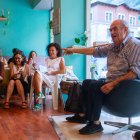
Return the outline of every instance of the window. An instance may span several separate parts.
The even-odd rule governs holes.
[[[113,17],[113,16],[112,12],[105,12],[105,21],[110,22],[112,21]]]
[[[129,19],[129,25],[136,25],[136,17],[134,16],[130,16]]]
[[[134,32],[132,31],[130,31],[130,35],[133,36],[134,36]]]
[[[97,43],[96,44],[96,45],[100,43],[106,44],[107,43],[111,43],[112,41],[109,30],[111,22],[116,19],[119,19],[126,20],[130,26],[129,25],[130,35],[131,35],[135,37],[140,37],[140,15],[138,10],[135,10],[136,7],[134,7],[136,0],[132,0],[134,1],[131,3],[126,3],[130,5],[127,6],[132,8],[128,8],[125,6],[121,5],[121,6],[116,4],[115,6],[115,2],[112,0],[106,0],[106,2],[100,2],[93,0],[86,0],[87,5],[88,3],[87,12],[87,18],[88,16],[86,25],[90,24],[88,25],[91,26],[85,29],[88,31],[90,31],[90,35],[88,35],[88,42],[87,46],[93,46],[93,42]],[[106,63],[106,58],[95,58],[91,56],[86,56],[86,78],[91,78],[97,79],[105,76],[107,70]],[[93,12],[94,9],[94,14],[92,13],[92,18],[91,16],[91,12]],[[140,7],[140,2],[139,5]],[[111,1],[111,5],[110,3]],[[133,9],[133,13],[132,11]]]
[[[118,13],[118,19],[126,20],[125,19],[125,15],[121,13]]]
[[[140,13],[138,16],[138,23],[140,26]]]
[[[106,37],[107,41],[110,41],[111,40],[110,36],[111,37],[109,28],[107,28],[107,39]]]
[[[90,19],[92,22],[92,13],[90,13]]]

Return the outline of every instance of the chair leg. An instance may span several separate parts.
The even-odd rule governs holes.
[[[116,134],[127,130],[140,131],[140,126],[137,126],[137,124],[133,125],[128,123],[129,124],[116,122],[105,121],[104,124],[110,125],[113,126],[118,127],[120,128],[112,132],[112,134]]]
[[[112,132],[112,134],[116,134],[124,131],[129,130],[129,125],[126,125]]]
[[[140,124],[139,123],[135,123],[132,125],[130,125],[129,130],[138,131],[140,131]]]
[[[46,105],[46,99],[47,101],[46,92],[46,87],[42,87],[42,93],[43,93],[45,97],[42,101],[43,101],[43,105]]]
[[[128,124],[124,123],[116,122],[104,121],[104,125],[105,124],[112,126],[119,127],[120,128],[125,126],[126,125]]]
[[[54,84],[54,87],[52,89],[52,96],[53,108],[54,110],[58,110],[58,89],[57,84]]]
[[[36,94],[34,92],[34,105],[36,105]]]
[[[32,84],[33,80],[31,78],[31,83],[29,97],[30,95],[29,99],[30,97],[29,102],[29,106],[31,110],[32,108],[32,100],[34,91],[33,82]],[[35,103],[35,93],[34,95],[34,105]]]
[[[61,89],[58,89],[58,99],[62,105],[62,106],[64,110],[64,104],[65,106],[64,101],[62,95]]]

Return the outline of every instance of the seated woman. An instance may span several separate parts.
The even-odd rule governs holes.
[[[0,60],[0,82],[2,82],[4,77],[4,65]]]
[[[0,50],[0,82],[3,81],[4,75],[4,68],[8,66],[7,61],[2,55],[2,50]]]
[[[29,66],[30,76],[28,77],[28,81],[29,85],[31,85],[31,81],[33,74],[34,76],[35,71],[37,68],[36,57],[37,59],[37,53],[35,51],[31,51],[29,54],[28,61],[27,59],[27,63]]]
[[[34,74],[36,67],[37,64],[36,63],[37,53],[35,51],[31,51],[29,54],[28,60],[27,63],[29,66],[30,71],[31,73],[29,74],[33,75],[34,75]]]
[[[0,62],[2,62],[5,68],[6,67],[8,66],[7,60],[2,56],[0,56]]]
[[[37,56],[37,53],[35,51],[31,51],[29,54],[28,61],[27,62],[29,65],[34,62]]]
[[[8,109],[9,107],[9,100],[13,92],[15,86],[16,88],[18,93],[21,97],[22,101],[22,106],[20,107],[25,108],[27,108],[27,104],[25,100],[25,96],[24,89],[27,84],[24,80],[25,80],[25,78],[29,73],[29,67],[27,63],[26,65],[26,58],[22,51],[18,51],[14,54],[13,59],[13,63],[10,68],[10,78],[11,78],[8,85],[7,89],[6,98],[4,105],[4,108]]]
[[[17,48],[13,48],[12,51],[13,55],[10,59],[9,57],[8,64],[10,68],[10,63],[13,62],[13,57],[17,50],[18,51],[20,50]]]
[[[33,109],[36,110],[40,110],[41,108],[41,104],[39,102],[39,98],[44,98],[44,95],[42,93],[42,83],[46,84],[50,89],[54,84],[56,80],[56,74],[64,74],[65,72],[65,68],[64,59],[60,56],[62,56],[62,51],[60,45],[56,43],[52,43],[48,45],[46,49],[47,52],[49,57],[46,60],[46,70],[48,70],[44,73],[38,70],[35,73],[33,78],[33,82],[32,85],[35,91],[35,93],[37,96],[37,101],[36,99],[37,104],[35,105]]]

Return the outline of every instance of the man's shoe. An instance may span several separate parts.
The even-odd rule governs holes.
[[[69,122],[80,123],[84,124],[88,122],[87,121],[84,116],[82,117],[78,114],[73,115],[75,116],[70,117],[66,117],[66,120]]]
[[[84,135],[89,134],[94,134],[94,133],[103,131],[103,126],[102,128],[101,122],[99,125],[92,123],[94,122],[89,122],[86,126],[79,130],[79,133]]]

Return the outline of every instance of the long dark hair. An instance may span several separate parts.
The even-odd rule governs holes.
[[[58,50],[57,57],[58,57],[62,56],[62,52],[61,47],[58,43],[51,43],[47,46],[46,50],[49,57],[50,56],[49,51],[52,46],[56,48],[57,52]]]
[[[30,60],[32,57],[32,53],[35,53],[37,57],[37,53],[36,52],[32,50],[29,54],[28,60]]]
[[[15,57],[17,54],[21,55],[23,59],[21,63],[21,66],[24,66],[26,63],[26,57],[22,51],[18,50],[19,51],[16,51],[12,59],[13,59],[13,62],[16,66]]]

